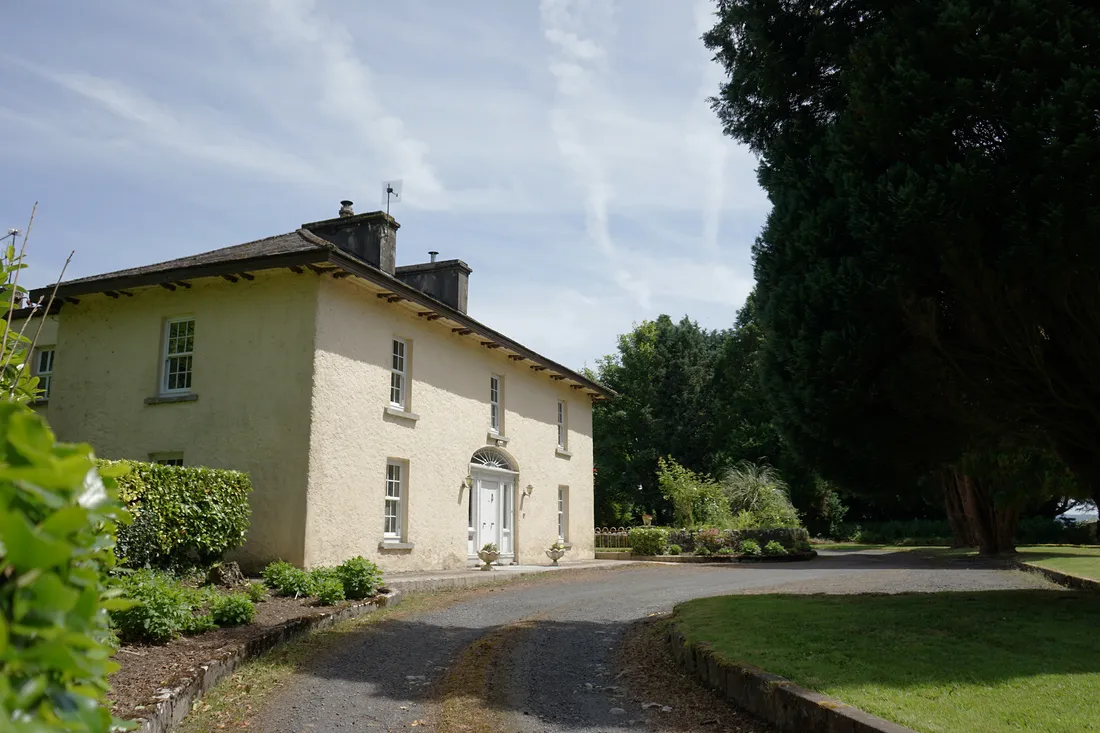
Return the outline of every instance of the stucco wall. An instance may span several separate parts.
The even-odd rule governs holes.
[[[82,296],[78,305],[66,304],[60,315],[54,376],[47,418],[61,440],[90,442],[101,457],[147,460],[154,453],[183,451],[185,464],[248,471],[254,484],[252,526],[246,548],[237,557],[244,562],[281,557],[291,562],[304,563],[305,489],[307,479],[315,308],[318,277],[282,271],[255,272],[255,281],[195,280],[190,289],[147,288],[116,300],[103,295]],[[164,319],[186,315],[196,317],[192,390],[199,398],[192,402],[146,405],[143,400],[158,393]]]
[[[58,315],[51,315],[44,318],[40,317],[12,320],[12,331],[23,333],[24,337],[32,341],[37,337],[35,344],[35,352],[41,348],[56,348],[58,329]],[[49,407],[48,402],[38,402],[31,405],[35,411],[49,421]],[[37,363],[35,354],[31,354],[30,362],[31,374],[35,373]],[[55,350],[55,369],[58,354]]]
[[[467,490],[462,485],[472,453],[488,444],[490,374],[504,376],[504,432],[510,440],[505,448],[519,467],[518,487],[534,486],[531,497],[516,495],[516,560],[523,563],[549,563],[543,551],[557,538],[557,487],[569,486],[568,539],[575,545],[565,560],[593,558],[592,433],[590,398],[480,345],[477,338],[454,335],[449,327],[421,319],[407,309],[381,300],[355,281],[324,278],[318,295],[308,497],[310,510],[306,522],[305,562],[309,565],[331,564],[361,553],[391,571],[463,567],[467,564]],[[381,550],[386,462],[390,457],[409,461],[406,540],[416,545],[412,550]],[[391,345],[395,336],[411,343],[408,410],[420,416],[415,423],[384,414],[389,402]],[[557,400],[569,401],[569,459],[555,455]]]

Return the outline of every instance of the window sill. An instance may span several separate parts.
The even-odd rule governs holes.
[[[385,540],[381,542],[380,541],[378,549],[381,551],[406,551],[414,549],[415,544],[410,542],[402,542]]]
[[[31,400],[28,404],[32,407],[46,406],[50,403],[48,398],[37,398]]]
[[[558,447],[555,450],[555,454],[557,457],[569,459],[572,457],[572,453],[564,448]]]
[[[385,408],[384,414],[396,418],[415,422],[419,419],[419,415],[400,408],[390,406]]]
[[[507,445],[510,439],[506,436],[499,433],[495,433],[490,431],[487,435],[487,440],[488,444],[493,445],[502,446]]]
[[[183,394],[177,394],[161,395],[145,398],[144,404],[149,405],[197,401],[198,395],[194,393],[185,393]]]

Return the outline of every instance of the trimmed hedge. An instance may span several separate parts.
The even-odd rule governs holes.
[[[252,489],[249,475],[237,471],[192,467],[169,466],[124,460],[120,461],[98,461],[101,467],[125,467],[130,469],[117,479],[120,496],[133,516],[133,523],[119,527],[117,553],[122,563],[131,567],[175,568],[210,564],[220,559],[226,552],[242,545],[250,522],[248,496]]]
[[[648,527],[634,527],[629,530],[628,537],[632,554],[648,556],[664,554],[667,544],[667,533],[663,529]]]

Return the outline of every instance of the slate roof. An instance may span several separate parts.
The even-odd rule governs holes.
[[[322,252],[335,247],[302,229],[292,232],[276,235],[262,239],[158,263],[81,278],[63,281],[60,287],[145,275],[198,266],[233,262],[274,255],[313,251]]]

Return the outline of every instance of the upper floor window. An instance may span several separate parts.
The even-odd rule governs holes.
[[[501,378],[496,375],[491,375],[490,382],[490,430],[494,433],[501,433],[501,411],[500,407],[501,399]]]
[[[566,402],[560,399],[557,404],[557,444],[560,449],[565,450],[567,446],[567,425]]]
[[[192,374],[195,326],[195,318],[179,318],[168,320],[165,325],[164,350],[164,360],[162,392],[167,393],[189,392],[192,385]]]
[[[390,401],[393,406],[404,408],[406,403],[407,383],[407,343],[400,339],[393,339],[392,346],[391,381]]]
[[[38,348],[34,365],[35,369],[35,375],[39,378],[39,382],[38,386],[41,391],[40,399],[49,399],[50,393],[55,352],[54,346]]]

